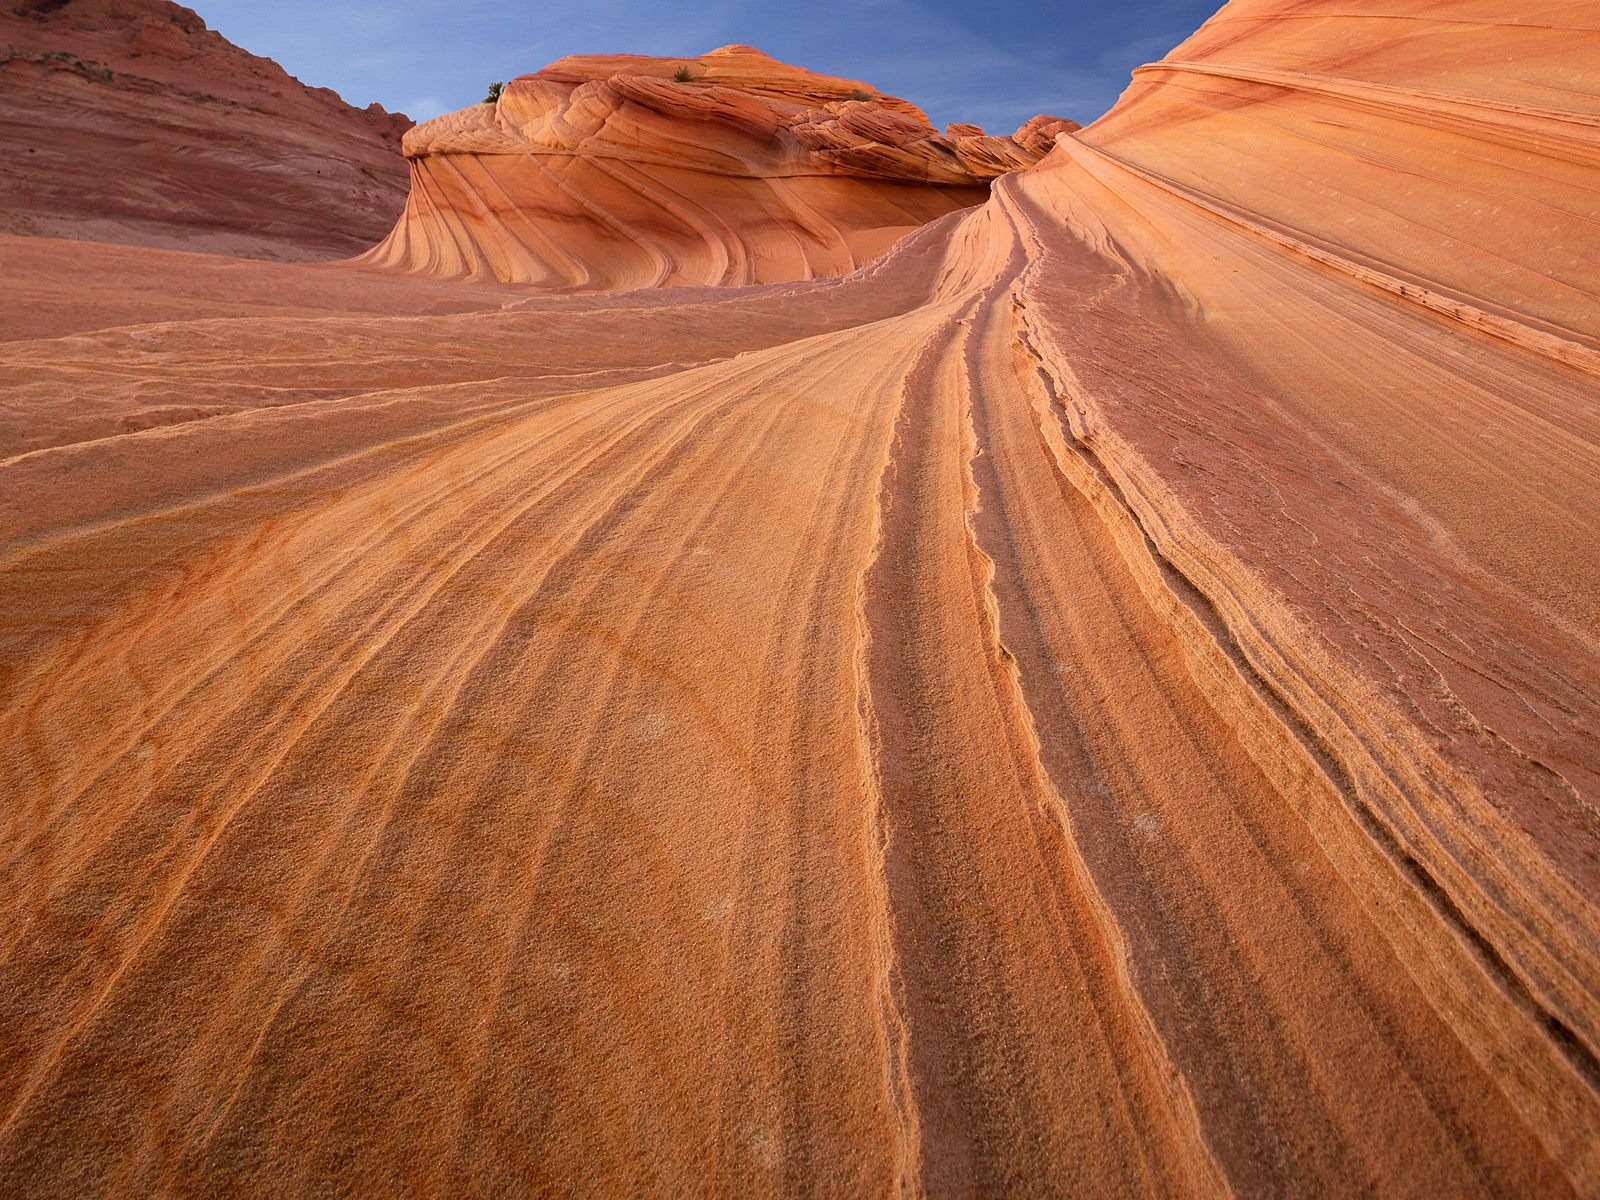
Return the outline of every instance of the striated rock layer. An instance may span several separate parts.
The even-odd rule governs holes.
[[[592,291],[691,283],[733,285],[843,274],[881,254],[898,238],[939,215],[983,202],[990,178],[1035,163],[1073,122],[1043,116],[1031,120],[1013,137],[991,137],[975,126],[954,126],[940,136],[917,107],[852,80],[829,77],[777,62],[751,47],[734,45],[691,60],[626,55],[570,57],[507,84],[498,102],[481,104],[426,122],[405,136],[413,183],[405,212],[387,240],[360,261],[445,277],[470,276]]]
[[[164,0],[0,0],[0,226],[0,233],[42,235],[288,260],[343,257],[366,249],[385,234],[405,201],[405,168],[397,146],[410,121],[375,105],[364,111],[345,105],[332,90],[305,87],[271,61],[247,53],[208,29],[195,12]]]
[[[1600,2],[1498,6],[1471,0],[1233,3],[1095,124],[843,279],[557,296],[490,283],[0,238],[0,331],[25,310],[29,336],[0,343],[0,796],[0,1194],[785,1194],[1546,1197],[1600,1194],[1600,571],[1600,381],[1590,219],[1600,206],[1590,64],[1600,58]]]
[[[1120,498],[1159,561],[1205,661],[1195,670],[1224,712],[1240,678],[1255,707],[1235,725],[1433,1003],[1581,1193],[1600,1192],[1600,660],[1600,253],[1600,4],[1455,1],[1353,11],[1343,3],[1234,0],[1162,62],[1141,70],[1114,110],[1018,182],[1019,205],[1044,209],[1028,328],[1081,453]]]

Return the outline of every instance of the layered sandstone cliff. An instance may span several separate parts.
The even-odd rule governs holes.
[[[941,136],[914,105],[861,84],[780,63],[750,47],[734,45],[689,60],[625,55],[566,58],[508,84],[497,103],[483,103],[427,122],[406,135],[405,152],[412,165],[412,191],[404,215],[388,238],[361,261],[442,276],[475,276],[577,289],[609,289],[680,284],[740,284],[842,274],[876,257],[907,232],[946,212],[983,202],[991,178],[1037,161],[1056,134],[1076,124],[1040,116],[1012,137],[987,137],[975,126],[955,126]]]
[[[292,260],[339,257],[361,251],[383,236],[403,204],[406,174],[397,146],[410,121],[375,106],[358,111],[327,89],[306,88],[270,60],[251,55],[209,30],[195,12],[164,0],[0,0],[0,231]]]

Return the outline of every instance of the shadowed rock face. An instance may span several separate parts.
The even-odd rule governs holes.
[[[1026,126],[1014,143],[1044,157],[840,279],[575,294],[476,280],[0,236],[0,905],[0,1196],[698,1195],[1493,1198],[1600,1196],[1600,315],[1593,246],[1600,0],[1239,0],[1135,84],[1107,118],[1065,138]],[[975,153],[973,128],[932,143],[897,102],[852,109],[841,85],[760,65],[742,49],[721,57],[740,84],[693,122],[658,112],[663,78],[573,59],[490,112],[445,122],[414,198],[469,199],[546,162],[574,197],[664,195],[625,230],[713,274],[674,212],[727,217],[747,265],[774,242],[751,205],[757,183],[950,188],[891,176]],[[596,288],[636,268],[577,236]],[[489,210],[439,231],[511,247]],[[664,196],[669,169],[700,208]]]
[[[346,105],[329,89],[306,88],[270,60],[251,55],[209,30],[195,12],[163,0],[0,0],[0,232],[86,239],[287,260],[341,257],[358,252],[382,237],[404,202],[405,172],[397,145],[410,120],[375,105],[364,111]]]
[[[882,253],[894,240],[936,216],[983,201],[992,177],[1037,162],[1058,132],[1077,128],[1073,122],[1036,117],[1014,138],[988,137],[971,125],[938,134],[914,104],[876,93],[858,81],[829,77],[777,62],[749,46],[727,46],[694,60],[624,56],[569,57],[508,84],[497,104],[482,104],[426,122],[406,135],[405,152],[412,165],[412,194],[401,222],[364,262],[445,276],[476,276],[585,290],[695,283],[741,284],[841,274]]]

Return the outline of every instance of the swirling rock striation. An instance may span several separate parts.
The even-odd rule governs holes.
[[[1600,318],[1586,246],[1600,199],[1592,139],[1600,2],[1494,5],[1475,0],[1235,2],[1131,88],[1115,111],[857,271],[836,279],[569,295],[498,283],[0,238],[0,332],[28,325],[0,353],[0,1191],[7,1195],[564,1194],[1574,1197],[1600,1195],[1600,384],[1590,351]]]
[[[393,233],[361,262],[448,277],[471,276],[589,290],[684,284],[739,284],[839,275],[879,255],[899,237],[936,216],[983,201],[990,178],[1037,162],[1058,132],[1077,128],[1073,122],[1041,117],[1027,123],[1015,138],[989,137],[973,125],[939,135],[916,106],[852,80],[829,77],[775,61],[751,47],[732,45],[689,60],[625,55],[570,57],[508,83],[499,99],[427,121],[406,135],[405,152],[412,165],[412,195]]]
[[[83,239],[286,260],[344,257],[366,249],[383,236],[404,204],[405,168],[397,148],[410,120],[376,106],[355,110],[328,89],[305,87],[270,60],[249,54],[210,30],[193,11],[165,0],[0,0],[0,232]]]
[[[1600,51],[1600,4],[1467,1],[1352,6],[1337,0],[1234,0],[1162,61],[1141,69],[1115,108],[1004,190],[1035,240],[1023,327],[1062,410],[1078,469],[1093,472],[1161,573],[1200,678],[1222,712],[1254,693],[1235,725],[1287,796],[1301,787],[1295,772],[1310,765],[1320,794],[1295,801],[1341,876],[1376,917],[1407,968],[1582,1193],[1600,1190],[1600,670],[1595,633],[1600,627],[1600,221],[1600,89],[1591,67]]]

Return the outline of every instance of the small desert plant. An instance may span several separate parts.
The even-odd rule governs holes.
[[[673,77],[674,81],[681,83],[688,82],[692,79],[690,68],[686,65],[680,65],[674,72]]]
[[[852,89],[848,94],[848,99],[855,101],[870,101],[874,98],[872,94],[862,89]]]
[[[489,83],[486,97],[482,103],[491,104],[498,103],[504,88],[504,83],[499,81]]]

